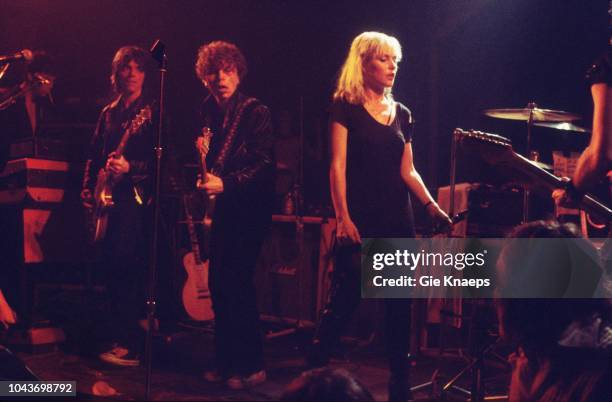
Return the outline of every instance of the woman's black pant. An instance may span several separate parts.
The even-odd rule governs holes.
[[[332,278],[332,283],[328,302],[320,320],[314,342],[321,353],[328,358],[332,348],[338,341],[341,334],[361,300],[361,257],[359,245],[337,247],[336,253],[336,261]],[[385,332],[386,346],[391,374],[406,374],[409,366],[408,356],[410,343],[411,313],[411,299],[383,299],[385,311]]]

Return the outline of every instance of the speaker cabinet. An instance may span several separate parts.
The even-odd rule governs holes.
[[[457,183],[455,190],[455,200],[454,213],[456,214],[467,209],[469,212],[466,219],[453,227],[452,235],[458,237],[504,237],[517,225],[521,223],[522,215],[523,195],[522,190],[511,188],[502,189],[485,184],[475,183]],[[450,199],[450,186],[438,188],[438,202],[445,211],[449,211]],[[537,215],[533,207],[533,215]]]
[[[325,303],[329,286],[329,271],[331,267],[330,249],[335,222],[317,217],[304,217],[301,223],[293,216],[274,215],[271,229],[262,247],[255,278],[258,294],[258,308],[263,317],[270,316],[274,318],[305,321],[314,323],[319,312]]]

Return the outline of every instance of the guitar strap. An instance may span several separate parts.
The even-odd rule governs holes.
[[[246,98],[236,109],[231,126],[228,132],[224,142],[217,158],[213,165],[212,172],[217,175],[221,173],[227,159],[229,151],[233,143],[240,123],[245,110],[248,106],[258,101],[254,98]],[[225,119],[223,126],[226,127],[229,119],[229,112]]]

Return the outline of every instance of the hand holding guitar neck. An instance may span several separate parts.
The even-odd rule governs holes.
[[[200,171],[196,185],[198,189],[206,191],[209,198],[213,198],[217,195],[222,193],[224,190],[223,182],[221,178],[209,172],[206,165],[206,155],[208,154],[212,133],[208,127],[204,127],[202,131],[202,135],[196,139],[196,149],[198,150],[200,159]]]
[[[109,156],[107,160],[106,167],[112,174],[116,176],[120,176],[129,172],[130,168],[130,164],[124,157],[124,156],[119,154],[113,151]]]
[[[202,129],[201,135],[196,140],[196,150],[198,151],[199,163],[199,172],[196,185],[197,189],[206,191],[207,195],[208,195],[205,215],[203,221],[205,230],[209,232],[212,225],[212,218],[215,206],[215,195],[223,191],[223,184],[221,179],[209,173],[207,168],[206,159],[208,154],[213,133],[207,126]],[[221,191],[216,193],[212,193],[209,187],[214,179],[218,179],[221,184]],[[209,245],[210,233],[206,233],[204,244],[204,249],[207,254],[209,250]]]

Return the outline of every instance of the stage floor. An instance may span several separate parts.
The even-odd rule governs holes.
[[[197,401],[228,401],[277,400],[288,383],[306,369],[302,351],[308,337],[307,333],[299,333],[268,339],[265,348],[268,382],[247,391],[232,391],[222,384],[207,383],[202,377],[203,370],[209,368],[213,352],[211,335],[204,330],[183,328],[156,336],[154,342],[154,363],[152,373],[152,400]],[[107,398],[121,400],[143,400],[145,391],[145,367],[131,368],[112,367],[100,361],[96,357],[73,353],[69,344],[65,344],[57,351],[36,354],[21,351],[16,353],[38,377],[44,380],[76,380],[80,399],[98,399],[94,394],[94,385],[110,385],[118,394]],[[344,356],[333,360],[331,366],[345,368],[360,380],[370,391],[378,401],[387,400],[387,388],[388,372],[381,339],[376,333],[372,342],[350,338],[343,342]],[[443,379],[449,379],[467,364],[467,360],[455,354],[446,354],[440,361],[434,356],[421,356],[414,361],[411,371],[411,383],[415,385],[428,381],[438,365]],[[504,394],[509,380],[509,370],[500,359],[487,359],[485,374],[487,395]],[[415,393],[417,400],[424,401],[434,400],[427,389]],[[471,380],[469,373],[457,383],[464,388],[469,389]],[[468,399],[453,391],[449,395],[448,401],[460,401]]]

